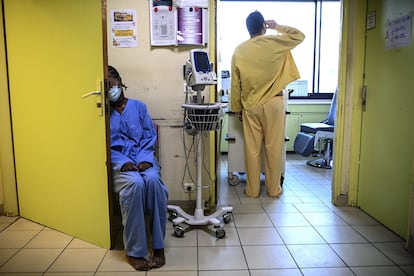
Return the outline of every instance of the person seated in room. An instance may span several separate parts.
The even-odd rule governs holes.
[[[125,86],[118,71],[113,66],[108,66],[109,93],[110,107],[110,141],[114,191],[119,194],[119,201],[124,229],[123,234],[123,241],[127,260],[136,270],[147,271],[153,268],[159,268],[165,264],[164,243],[167,212],[168,189],[160,177],[160,166],[154,154],[157,135],[153,123],[146,106],[143,102],[125,97],[124,92]],[[147,238],[151,234],[152,246],[152,255],[148,255]],[[149,229],[150,233],[146,233],[146,216],[148,217]]]

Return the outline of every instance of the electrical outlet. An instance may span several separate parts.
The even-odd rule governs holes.
[[[191,192],[189,191],[194,191],[195,189],[195,184],[191,182],[187,183],[184,183],[184,186],[183,184],[185,191]]]

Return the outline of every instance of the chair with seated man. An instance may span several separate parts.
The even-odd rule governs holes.
[[[334,127],[336,116],[336,100],[337,90],[333,96],[327,119],[319,123],[302,123],[300,126],[300,131],[296,137],[294,143],[294,151],[306,157],[307,157],[317,151],[317,158],[307,161],[307,164],[316,167],[321,168],[332,169],[333,152]]]

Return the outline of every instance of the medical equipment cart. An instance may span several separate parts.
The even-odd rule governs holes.
[[[230,222],[233,208],[231,206],[223,207],[218,207],[216,211],[210,215],[204,215],[204,209],[202,205],[202,165],[203,161],[202,150],[202,145],[203,133],[220,129],[223,115],[223,109],[227,104],[215,103],[202,103],[201,92],[206,85],[210,85],[215,83],[215,76],[211,69],[206,50],[195,49],[190,51],[190,59],[185,70],[186,74],[186,84],[191,87],[191,91],[197,91],[196,103],[187,102],[181,105],[184,110],[184,128],[187,134],[194,136],[196,151],[196,207],[193,215],[186,213],[180,206],[172,205],[168,205],[169,219],[173,224],[174,232],[177,237],[183,237],[185,230],[183,223],[192,226],[213,225],[216,230],[215,233],[218,239],[224,238],[225,234],[224,225]],[[189,99],[188,94],[185,99]]]

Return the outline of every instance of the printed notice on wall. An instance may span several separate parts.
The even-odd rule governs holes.
[[[367,21],[366,26],[367,30],[369,30],[375,28],[376,24],[376,11],[372,11],[367,14]]]
[[[412,15],[405,15],[393,20],[386,23],[385,46],[386,50],[394,49],[403,47],[411,45],[412,29]]]
[[[137,27],[136,10],[127,9],[129,10],[111,10],[111,31],[112,47],[137,47]]]
[[[150,8],[150,21],[151,31],[151,45],[158,46],[176,45],[177,43],[176,35],[177,27],[177,13],[176,9],[172,7],[172,0],[152,0],[152,4]]]
[[[176,7],[173,0],[151,0],[150,11],[151,43],[152,46],[202,45],[207,45],[208,33],[208,9],[206,8],[196,6],[184,7]]]
[[[205,38],[203,30],[204,25],[203,24],[203,17],[205,17],[203,11],[206,10],[201,8],[195,7],[187,7],[185,8],[177,8],[178,12],[178,23],[177,36],[178,44],[199,45],[205,44],[204,43]]]
[[[194,6],[204,8],[208,8],[209,1],[207,0],[174,0],[174,6],[179,7],[192,7]]]

